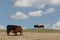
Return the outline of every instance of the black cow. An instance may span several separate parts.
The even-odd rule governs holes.
[[[34,28],[44,28],[44,25],[34,25]]]
[[[20,31],[20,36],[22,32],[22,27],[21,26],[13,25],[7,25],[7,35],[9,35],[9,34],[12,30],[12,34],[13,32],[16,36],[18,31],[19,33]]]

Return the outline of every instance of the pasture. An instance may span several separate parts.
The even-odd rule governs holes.
[[[40,30],[36,29],[23,29],[23,36],[18,36],[20,35],[16,36],[12,36],[14,35],[8,36],[7,37],[6,30],[0,30],[0,40],[60,40],[60,30],[47,29],[38,29]],[[12,34],[12,33],[11,32],[11,34]]]

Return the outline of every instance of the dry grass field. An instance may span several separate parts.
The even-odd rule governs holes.
[[[30,32],[27,31],[23,33],[23,36],[13,36],[13,33],[9,33],[11,34],[11,36],[7,36],[6,32],[2,31],[0,31],[0,40],[60,40],[60,33],[56,32],[49,33],[47,32],[32,32],[28,31]],[[18,35],[19,35],[19,34],[18,33]]]

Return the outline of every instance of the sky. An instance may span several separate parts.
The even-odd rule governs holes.
[[[37,24],[38,25],[44,24],[42,25],[44,25],[46,29],[60,29],[60,0],[0,0],[0,29],[2,29],[6,28],[7,25],[19,25],[23,27],[24,28],[32,28],[35,27],[33,26]]]

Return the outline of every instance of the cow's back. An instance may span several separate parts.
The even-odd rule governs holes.
[[[15,30],[16,27],[17,29],[17,25],[7,25],[7,30]]]

